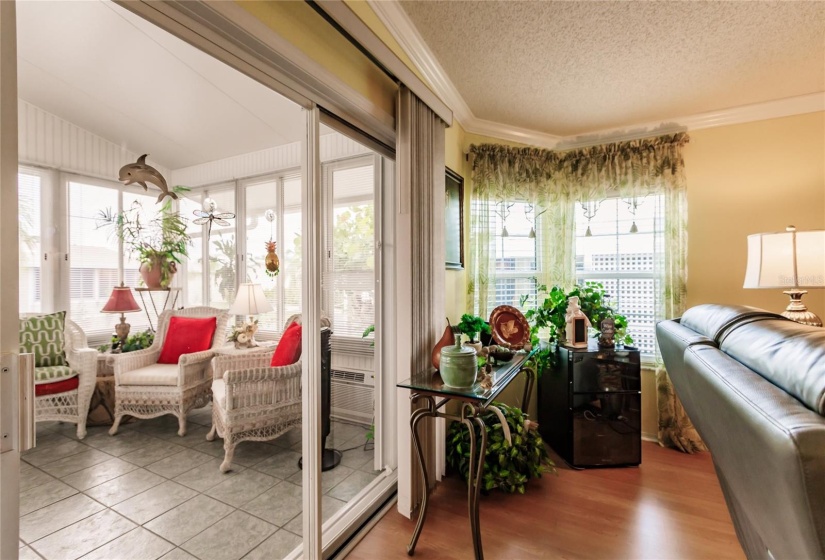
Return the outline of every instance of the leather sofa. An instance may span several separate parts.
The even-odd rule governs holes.
[[[689,416],[711,452],[718,477],[740,542],[749,559],[786,559],[825,558],[825,375],[825,329],[801,325],[764,310],[741,306],[701,305],[690,309],[679,319],[660,322],[655,330],[666,368]]]

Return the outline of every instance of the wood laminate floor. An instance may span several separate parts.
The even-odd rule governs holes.
[[[480,514],[485,558],[513,560],[532,559],[743,559],[744,554],[739,544],[718,483],[709,453],[686,455],[645,441],[643,445],[643,463],[637,468],[571,470],[556,458],[558,476],[546,475],[540,480],[531,481],[525,495],[506,495],[497,492],[482,498]],[[454,475],[441,482],[432,496],[425,526],[414,556],[418,559],[464,560],[473,558],[466,501],[466,486]],[[351,560],[398,559],[407,558],[406,547],[415,524],[392,509],[366,536],[347,557]]]

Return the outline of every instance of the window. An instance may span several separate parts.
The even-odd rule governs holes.
[[[326,238],[327,260],[323,287],[326,309],[330,314],[336,337],[360,338],[365,329],[375,323],[375,227],[374,204],[375,173],[373,158],[325,165],[324,178],[327,198],[332,200],[330,207],[332,229],[327,231]]]
[[[491,208],[486,204],[473,201],[472,208],[473,213],[488,212],[489,228],[494,234],[491,241],[494,245],[495,255],[495,299],[489,302],[488,307],[484,312],[488,316],[492,309],[499,305],[509,305],[515,307],[522,307],[520,301],[523,296],[528,296],[528,301],[525,306],[534,306],[536,302],[537,276],[539,265],[536,231],[536,213],[533,205],[523,202],[510,202],[494,204]]]
[[[21,169],[18,175],[19,235],[19,307],[21,313],[39,313],[42,309],[41,284],[41,266],[43,251],[41,240],[41,211],[42,175],[36,170]]]
[[[134,255],[124,254],[119,241],[110,229],[100,226],[99,212],[110,209],[114,212],[139,205],[141,220],[151,220],[159,209],[153,196],[124,190],[118,185],[89,179],[73,178],[67,181],[68,198],[69,294],[68,307],[71,319],[81,325],[87,334],[101,334],[110,332],[114,323],[111,316],[99,312],[107,301],[113,288],[122,282],[131,287],[138,287],[140,263]],[[133,313],[128,319],[134,333],[149,327],[145,313]]]
[[[660,219],[663,201],[661,196],[649,196],[640,200],[634,211],[629,201],[617,198],[602,201],[592,219],[588,221],[583,206],[577,204],[576,217],[576,277],[579,282],[589,281],[600,282],[611,297],[610,302],[614,309],[628,318],[628,329],[643,354],[653,355],[655,351],[655,282],[654,263],[656,256],[655,236],[662,224]],[[634,223],[638,231],[630,233]],[[586,235],[589,226],[591,235]]]

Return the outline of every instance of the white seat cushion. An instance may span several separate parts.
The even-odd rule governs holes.
[[[120,374],[120,385],[145,386],[178,386],[179,366],[176,364],[155,364]]]
[[[213,405],[218,404],[221,409],[226,410],[226,390],[225,383],[223,379],[218,379],[212,381],[212,393]]]

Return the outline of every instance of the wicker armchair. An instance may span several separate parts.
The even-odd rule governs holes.
[[[77,439],[82,439],[87,435],[86,424],[91,399],[95,388],[98,351],[88,347],[86,335],[78,325],[70,320],[66,320],[64,331],[64,350],[68,364],[72,371],[77,373],[79,383],[77,388],[69,391],[35,397],[35,421],[62,421],[77,424]],[[35,316],[37,314],[23,314],[23,318]]]
[[[302,416],[301,385],[302,364],[300,360],[295,364],[279,367],[270,367],[274,350],[251,352],[246,354],[217,356],[213,361],[213,425],[206,439],[213,442],[216,435],[224,440],[225,456],[219,470],[224,473],[230,470],[235,448],[241,441],[262,441],[275,439],[294,427],[301,426]],[[328,348],[330,321],[323,316],[320,323],[325,329]],[[285,323],[284,330],[294,321],[301,322],[301,315],[293,315]]]
[[[177,417],[179,422],[178,436],[186,435],[186,416],[191,409],[205,406],[209,402],[211,379],[209,366],[214,354],[212,349],[225,344],[225,335],[229,316],[225,310],[208,307],[194,307],[185,309],[163,311],[158,319],[158,327],[153,344],[147,349],[113,356],[113,365],[115,380],[115,421],[109,433],[114,436],[124,415],[145,419],[171,414]],[[182,355],[177,364],[157,364],[172,316],[195,317],[217,317],[217,326],[210,350]]]

